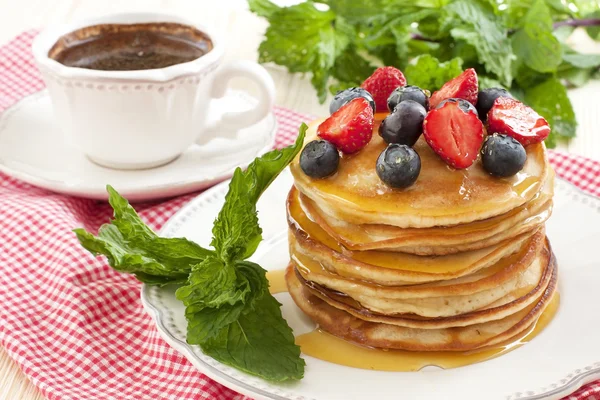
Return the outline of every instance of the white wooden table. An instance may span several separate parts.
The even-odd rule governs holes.
[[[5,43],[23,30],[90,17],[119,12],[139,11],[150,12],[164,12],[183,16],[213,27],[228,44],[226,59],[241,59],[256,60],[257,56],[256,52],[267,23],[247,11],[245,0],[226,0],[218,2],[211,0],[103,0],[63,0],[59,1],[37,0],[0,0],[0,45]],[[576,138],[567,144],[561,144],[561,149],[600,160],[600,81],[596,81],[581,89],[570,92],[580,124]],[[316,115],[328,115],[328,104],[318,104],[315,92],[306,77],[289,75],[283,68],[276,66],[267,66],[277,86],[276,104],[290,108],[300,112]],[[38,400],[44,398],[0,347],[0,399]],[[581,51],[600,52],[600,47],[589,40],[585,34],[578,32],[572,39]]]

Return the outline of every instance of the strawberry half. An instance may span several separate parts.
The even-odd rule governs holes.
[[[450,99],[439,108],[434,109],[429,112],[424,121],[424,137],[431,148],[444,160],[451,166],[458,169],[468,168],[476,160],[484,138],[484,127],[478,117],[474,107],[466,101],[461,99]]]
[[[372,108],[367,100],[363,98],[355,98],[343,106],[318,126],[317,131],[317,135],[323,139],[332,143],[340,150],[344,153],[349,154],[354,153],[362,149],[371,139],[373,130],[374,116]]]
[[[406,80],[402,72],[394,67],[388,66],[386,67],[381,67],[376,69],[373,74],[362,83],[361,87],[367,90],[372,96],[375,102],[377,112],[387,112],[387,101],[391,93],[398,87],[405,86],[406,84]]]
[[[524,146],[534,143],[539,143],[547,138],[551,130],[547,121],[531,108],[517,100],[506,97],[500,97],[495,100],[494,104],[488,113],[488,132],[495,133],[505,134],[512,137],[518,141]]]
[[[435,108],[444,100],[450,98],[460,98],[469,101],[472,105],[476,105],[478,93],[478,78],[476,72],[473,68],[469,68],[460,75],[445,83],[438,91],[434,92],[430,99],[430,104],[431,108]]]

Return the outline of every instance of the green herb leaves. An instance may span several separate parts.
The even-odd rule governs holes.
[[[562,59],[562,52],[561,45],[558,40],[553,34],[552,18],[549,9],[544,0],[536,0],[531,7],[525,16],[522,28],[515,33],[512,38],[513,46],[515,53],[525,65],[534,70],[540,72],[555,72]]]
[[[142,222],[132,206],[110,186],[108,186],[109,202],[114,210],[114,219],[100,228],[97,237],[80,228],[74,230],[82,246],[95,255],[102,254],[107,257],[110,265],[118,271],[135,274],[137,279],[148,284],[161,285],[172,283],[182,283],[186,281],[193,265],[201,262],[214,253],[185,239],[175,238],[161,238]]]
[[[494,0],[377,0],[370,2],[343,0],[308,0],[300,4],[288,7],[279,7],[267,0],[248,0],[252,11],[268,20],[270,24],[259,50],[261,62],[273,62],[287,67],[290,72],[310,73],[320,101],[324,102],[327,86],[332,93],[362,83],[378,65],[392,65],[404,70],[410,84],[432,91],[440,87],[439,79],[454,74],[457,65],[476,68],[482,87],[503,86],[519,97],[536,98],[537,92],[527,96],[529,91],[549,80],[580,86],[590,79],[600,75],[600,64],[595,56],[578,54],[566,44],[566,39],[579,19],[587,18],[585,25],[592,38],[600,39],[600,11],[596,2],[577,2],[574,8],[559,0],[507,0],[501,3]],[[552,125],[552,134],[547,144],[552,146],[556,138],[571,136],[576,124],[563,121]],[[572,110],[570,103],[561,90],[555,104],[557,108]],[[431,66],[437,63],[443,71]]]
[[[567,138],[575,136],[575,132],[577,124],[574,113],[565,88],[558,79],[553,78],[533,87],[526,92],[524,100],[529,105],[547,120],[550,124],[554,131],[546,142],[547,145],[552,146],[554,141],[559,137]]]
[[[110,203],[114,210],[114,218],[110,224],[103,225],[96,236],[77,228],[75,232],[83,247],[95,255],[100,254],[107,256],[110,265],[120,271],[134,274],[139,280],[151,284],[185,284],[177,289],[176,296],[185,306],[185,316],[188,323],[187,343],[199,345],[206,354],[223,363],[268,380],[279,381],[302,379],[305,363],[300,357],[300,349],[294,342],[293,333],[281,314],[280,305],[270,293],[264,268],[245,259],[254,253],[262,238],[262,231],[258,223],[256,203],[265,190],[298,153],[302,147],[307,126],[302,123],[297,140],[293,145],[280,150],[274,150],[254,160],[244,172],[238,168],[233,175],[223,207],[214,223],[212,245],[215,250],[207,250],[185,239],[160,237],[144,224],[129,203],[109,185]],[[261,12],[270,13],[267,3]]]
[[[511,64],[512,58],[512,50],[507,35],[507,30],[500,21],[501,20],[489,2],[485,0],[458,0],[447,6],[447,10],[453,15],[454,19],[462,22],[458,27],[451,29],[450,34],[455,40],[462,40],[474,47],[481,63],[489,73],[493,73],[503,85],[510,86],[512,82]]]
[[[258,265],[244,260],[254,253],[262,238],[257,216],[256,203],[263,192],[298,153],[301,148],[307,127],[304,123],[295,144],[285,149],[272,151],[253,161],[244,172],[237,168],[231,181],[224,205],[214,223],[212,244],[217,255],[208,258],[202,263],[194,266],[186,285],[177,290],[176,295],[185,305],[188,324],[187,341],[192,344],[199,344],[204,352],[222,362],[270,380],[298,379],[302,377],[304,362],[300,357],[300,349],[295,345],[291,330],[281,316],[278,303],[269,293],[264,270]],[[257,327],[252,325],[259,320]]]
[[[294,344],[294,337],[290,328],[282,317],[279,303],[268,293],[268,289],[265,287],[262,294],[255,299],[253,310],[243,313],[235,322],[220,330],[219,334],[201,345],[203,352],[221,362],[257,376],[273,381],[283,381],[291,379],[302,379],[305,363],[300,357],[300,348]],[[260,268],[257,264],[255,268]]]
[[[304,123],[300,128],[298,139],[295,145],[279,150],[274,150],[253,161],[244,172],[240,169],[236,170],[230,184],[225,203],[214,224],[212,245],[221,259],[227,262],[238,259],[245,259],[251,256],[262,239],[262,231],[259,226],[256,211],[256,203],[263,192],[279,174],[292,160],[300,149],[307,127]]]
[[[327,83],[336,60],[349,44],[353,29],[331,11],[319,11],[312,2],[303,3],[287,9],[278,8],[268,0],[249,0],[251,10],[278,22],[269,26],[265,34],[266,40],[259,46],[259,56],[260,62],[274,62],[281,65],[286,65],[290,71],[302,73],[311,72],[313,85],[316,89],[320,100],[324,102],[326,95]]]
[[[427,54],[416,58],[405,68],[404,72],[408,82],[412,85],[418,86],[422,88],[426,88],[431,91],[438,90],[444,83],[461,74],[463,70],[462,65],[463,61],[459,58],[455,58],[449,61],[441,63],[435,58]]]

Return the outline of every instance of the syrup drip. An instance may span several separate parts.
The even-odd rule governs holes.
[[[560,296],[557,292],[550,301],[547,307],[536,322],[522,334],[505,343],[488,347],[484,349],[464,352],[437,352],[386,350],[364,347],[345,341],[319,329],[296,337],[296,342],[301,348],[303,354],[340,365],[357,368],[371,370],[404,372],[417,371],[427,366],[435,366],[445,369],[455,368],[493,359],[516,349],[532,340],[545,329],[552,320],[558,310],[560,302]],[[270,272],[267,274],[271,287],[271,293],[278,293],[287,290],[284,278],[284,270]]]
[[[271,294],[283,293],[288,291],[287,285],[285,281],[285,269],[280,269],[282,270],[268,271],[266,275],[269,285],[269,290]]]

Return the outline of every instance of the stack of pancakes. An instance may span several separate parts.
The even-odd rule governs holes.
[[[370,143],[358,153],[341,159],[337,174],[325,179],[312,179],[303,173],[297,159],[290,166],[296,183],[289,193],[287,205],[291,262],[285,275],[289,291],[298,306],[324,330],[351,342],[378,348],[435,351],[459,351],[476,349],[505,342],[529,331],[550,301],[556,290],[557,266],[544,230],[544,223],[551,214],[554,175],[547,161],[544,144],[527,146],[527,161],[522,171],[510,178],[495,178],[486,173],[479,162],[464,170],[456,170],[447,166],[421,138],[414,147],[421,158],[421,172],[415,184],[407,189],[390,189],[378,178],[375,168],[377,158],[387,145],[375,133]],[[309,130],[313,135],[320,121],[314,121]]]

